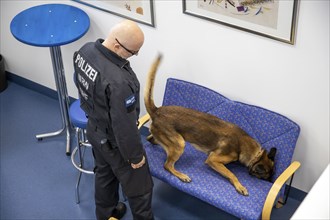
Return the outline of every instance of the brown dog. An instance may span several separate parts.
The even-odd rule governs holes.
[[[185,141],[189,142],[197,149],[209,155],[205,163],[225,177],[231,182],[239,193],[244,195],[248,195],[248,191],[231,171],[227,169],[225,165],[231,162],[238,161],[248,167],[250,174],[260,178],[270,180],[273,173],[274,165],[274,159],[276,152],[276,148],[272,148],[269,154],[262,148],[260,144],[251,137],[243,130],[234,124],[222,120],[210,114],[178,106],[168,106],[156,107],[153,98],[153,91],[156,72],[162,56],[158,56],[157,60],[153,64],[150,70],[145,90],[144,99],[147,111],[151,118],[150,130],[151,134],[147,139],[153,143],[159,144],[163,147],[167,154],[167,159],[164,165],[164,168],[184,182],[191,182],[189,176],[178,171],[174,167],[175,163],[180,157],[184,151]]]

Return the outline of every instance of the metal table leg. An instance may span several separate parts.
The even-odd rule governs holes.
[[[60,130],[53,132],[42,134],[36,135],[36,137],[39,141],[45,138],[56,136],[61,134],[66,131],[66,154],[70,156],[70,139],[71,123],[70,123],[68,111],[69,111],[69,99],[67,90],[64,70],[60,46],[53,46],[55,47],[50,47],[50,52],[52,61],[54,76],[55,79],[58,96],[62,120],[62,127]]]

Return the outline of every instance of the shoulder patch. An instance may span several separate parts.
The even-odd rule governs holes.
[[[136,100],[134,93],[133,95],[132,95],[125,99],[125,104],[126,108],[127,108],[135,104]]]

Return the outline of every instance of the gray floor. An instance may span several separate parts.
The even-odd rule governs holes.
[[[76,204],[74,190],[77,176],[77,172],[72,165],[70,159],[65,153],[65,139],[63,135],[38,142],[35,137],[36,134],[55,131],[61,127],[61,122],[58,104],[57,100],[34,91],[9,80],[7,89],[0,94],[0,135],[1,188],[0,209],[1,214],[0,218],[5,220],[20,219],[95,219],[93,193],[93,175],[83,175],[80,188],[80,204]],[[228,220],[236,218],[214,207],[184,193],[154,178],[155,184],[153,202],[153,208],[156,219],[224,219]],[[289,197],[288,202],[283,208],[273,210],[271,219],[289,220],[303,198]],[[124,215],[124,219],[132,219],[130,212]],[[90,152],[87,152],[87,157],[91,158]],[[92,167],[92,158],[88,163]]]

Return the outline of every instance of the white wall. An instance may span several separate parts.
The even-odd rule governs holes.
[[[156,28],[140,25],[145,33],[146,41],[138,57],[131,58],[131,63],[139,77],[143,89],[145,83],[146,75],[153,59],[160,50],[165,56],[156,80],[155,95],[156,104],[161,104],[166,78],[174,77],[198,83],[215,90],[232,99],[264,107],[282,114],[297,122],[302,128],[293,159],[301,162],[302,166],[295,177],[293,185],[307,193],[329,162],[329,1],[319,0],[301,0],[299,8],[296,43],[294,46],[183,14],[182,9],[182,1],[178,0],[167,1],[155,0],[155,12]],[[26,8],[36,5],[54,2],[58,2],[74,5],[84,10],[90,15],[91,25],[89,32],[76,42],[61,47],[66,73],[69,95],[77,97],[77,92],[72,81],[72,53],[86,42],[105,37],[112,25],[121,20],[121,18],[71,1],[21,1],[1,0],[1,38],[0,51],[6,62],[6,70],[53,89],[55,86],[50,57],[49,48],[38,48],[22,44],[13,38],[9,29],[10,22],[15,15]]]

